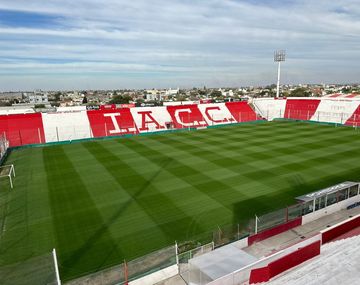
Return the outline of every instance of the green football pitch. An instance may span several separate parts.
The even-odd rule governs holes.
[[[25,148],[12,151],[5,164],[15,164],[16,174],[14,189],[10,191],[6,180],[1,181],[0,189],[2,229],[0,240],[0,266],[13,263],[49,252],[55,247],[58,254],[61,277],[66,280],[138,257],[179,241],[190,240],[194,236],[213,230],[219,225],[229,224],[295,203],[294,197],[348,180],[360,180],[360,132],[350,127],[338,127],[306,123],[280,121],[222,127],[188,132],[181,132],[92,141],[42,147]]]

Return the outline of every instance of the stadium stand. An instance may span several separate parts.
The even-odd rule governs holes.
[[[265,98],[261,98],[253,100],[253,104],[257,113],[261,115],[263,117],[270,121],[274,120],[272,119],[282,118],[284,117],[286,102],[287,101],[283,99]]]
[[[71,140],[87,138],[91,137],[91,131],[88,118],[85,112],[71,112],[65,113],[62,112],[58,113],[43,113],[42,118],[45,136],[46,142],[67,141]]]
[[[149,132],[162,131],[167,129],[167,124],[171,121],[171,117],[167,111],[165,107],[141,107],[137,108],[131,108],[130,110],[135,122],[138,127],[139,132]]]
[[[358,97],[350,97],[352,98],[333,96],[335,97],[329,96],[328,97],[318,98],[290,98],[286,99],[260,98],[254,99],[252,103],[258,113],[269,121],[280,118],[300,120],[307,120],[330,123],[343,124],[356,127],[359,126],[360,120],[360,101]]]
[[[233,102],[229,103],[209,104],[195,104],[157,107],[129,108],[118,108],[114,107],[97,110],[85,110],[66,112],[7,115],[0,115],[0,134],[4,135],[9,139],[10,147],[28,144],[35,144],[62,141],[68,141],[96,137],[115,136],[145,132],[151,132],[162,131],[170,129],[197,128],[201,128],[213,125],[252,121],[256,120],[257,116],[253,109],[245,102]]]
[[[287,99],[286,101],[286,105],[284,118],[291,119],[304,120],[308,120],[313,116],[317,109],[320,103],[320,100],[316,99]]]
[[[188,105],[184,106],[167,106],[167,110],[169,113],[176,128],[180,129],[183,128],[198,128],[205,127],[208,125],[205,120],[203,116],[197,107],[197,105]]]
[[[253,121],[264,118],[270,121],[279,118],[314,121],[341,124],[357,127],[360,125],[360,100],[356,98],[339,98],[326,97],[309,99],[299,98],[278,99],[270,98],[256,98],[252,102],[255,112],[247,102],[233,102],[213,104],[209,103],[201,104],[175,105],[160,107],[122,108],[103,108],[99,110],[85,110],[69,112],[42,113],[7,115],[0,115],[0,132],[8,138],[11,146],[81,139],[96,137],[112,136],[150,132],[164,131],[169,129],[202,128],[222,124]]]
[[[126,108],[111,110],[101,110],[87,111],[87,116],[88,116],[92,132],[94,137],[114,136],[121,135],[130,134],[134,134],[138,133],[137,127],[130,111],[130,109]]]
[[[330,99],[328,100],[321,100],[321,101],[316,110],[316,111],[310,119],[310,120],[314,121],[327,122],[333,123],[344,124],[355,111],[357,106],[352,100],[346,100]]]
[[[3,134],[4,132],[6,137],[9,141],[10,146],[18,146],[28,144],[32,144],[45,143],[45,139],[42,118],[40,113],[34,113],[32,114],[24,114],[4,115],[0,116],[0,133]]]
[[[288,272],[272,280],[266,284],[273,285],[283,285],[287,284],[302,285],[309,285],[326,284],[330,285],[347,284],[358,284],[360,273],[358,267],[360,256],[360,236],[356,236],[351,238],[341,240],[324,245],[321,249],[321,255]]]
[[[213,104],[199,104],[198,107],[206,121],[209,126],[223,124],[228,124],[234,122],[236,122],[232,114],[229,110],[231,110],[224,104],[226,103],[220,103],[215,105]],[[250,110],[254,113],[252,109]]]
[[[360,106],[359,104],[357,108],[351,116],[346,122],[345,124],[347,125],[354,126],[360,126]]]
[[[256,114],[249,105],[245,102],[237,102],[235,103],[225,103],[230,112],[237,122],[244,122],[253,121],[257,119],[257,115]]]

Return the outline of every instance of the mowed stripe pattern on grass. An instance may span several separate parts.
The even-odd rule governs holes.
[[[154,135],[17,150],[12,153],[6,163],[15,163],[17,174],[14,191],[0,197],[8,202],[6,222],[6,230],[1,233],[0,248],[0,266],[48,252],[55,246],[58,253],[62,278],[66,280],[135,258],[178,241],[185,241],[214,229],[219,225],[234,223],[294,203],[294,197],[347,180],[359,180],[360,132],[353,129],[294,122],[273,122],[257,124],[248,124],[196,131]],[[8,186],[2,181],[2,189]]]

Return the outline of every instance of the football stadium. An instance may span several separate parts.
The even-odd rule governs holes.
[[[313,98],[271,99],[242,102],[211,104],[197,104],[161,107],[121,108],[106,105],[101,110],[13,115],[0,116],[1,152],[2,156],[0,206],[0,284],[59,284],[59,280],[73,284],[90,284],[91,278],[102,278],[100,284],[124,284],[173,265],[188,284],[229,284],[205,273],[208,278],[196,281],[191,266],[201,266],[190,259],[195,256],[201,257],[203,252],[214,252],[234,242],[246,239],[247,245],[258,242],[261,233],[266,233],[266,238],[304,223],[307,216],[315,214],[320,218],[320,209],[329,209],[338,204],[337,210],[357,207],[359,203],[360,159],[360,99]],[[345,185],[336,193],[333,203],[328,193],[325,200],[298,200],[302,196],[334,185]],[[359,226],[357,219],[352,221],[352,228]],[[184,270],[181,265],[190,262]]]

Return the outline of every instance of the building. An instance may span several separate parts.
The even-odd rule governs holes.
[[[47,104],[48,102],[48,94],[41,91],[35,91],[34,93],[30,94],[28,94],[28,102],[31,104]]]
[[[179,92],[179,88],[175,89],[171,89],[171,88],[165,91],[165,96],[176,96]]]

